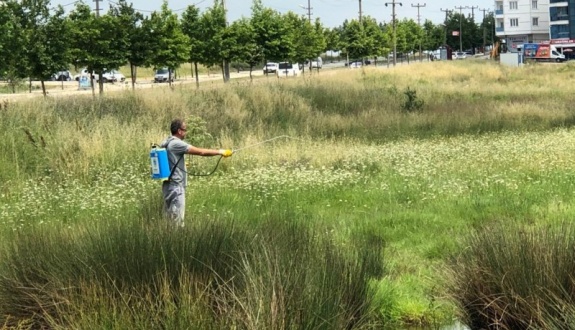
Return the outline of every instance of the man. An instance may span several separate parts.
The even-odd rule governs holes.
[[[170,129],[171,135],[159,145],[167,150],[168,162],[171,172],[169,179],[162,184],[162,189],[164,200],[164,210],[170,224],[179,227],[184,227],[185,203],[185,188],[187,185],[187,173],[184,159],[184,155],[188,154],[202,156],[217,156],[230,157],[234,151],[227,149],[205,149],[192,146],[182,140],[186,137],[187,127],[186,123],[180,119],[176,119],[171,122]]]

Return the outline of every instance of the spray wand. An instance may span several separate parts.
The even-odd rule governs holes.
[[[272,141],[283,138],[289,139],[300,140],[302,139],[295,138],[287,135],[281,135],[283,136],[278,136],[253,144],[239,148],[236,149],[232,149],[233,153],[234,154],[242,150],[243,150],[255,147],[272,142]],[[213,170],[207,174],[192,174],[188,173],[188,175],[193,176],[209,176],[213,174],[216,171],[223,156],[220,156]]]

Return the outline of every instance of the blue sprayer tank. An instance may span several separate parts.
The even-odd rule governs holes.
[[[159,148],[155,145],[153,145],[150,152],[151,170],[151,175],[152,179],[164,181],[170,177],[170,169],[167,154],[167,150],[164,148]]]

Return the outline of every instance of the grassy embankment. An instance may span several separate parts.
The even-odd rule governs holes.
[[[508,306],[538,306],[518,318],[542,325],[565,324],[554,309],[558,300],[571,311],[569,295],[571,267],[568,252],[554,262],[545,251],[574,247],[570,239],[549,239],[571,232],[551,230],[573,216],[573,164],[575,111],[570,107],[575,87],[567,84],[558,89],[555,82],[573,79],[572,65],[530,67],[515,71],[484,62],[407,65],[390,70],[368,68],[297,80],[261,81],[252,86],[240,81],[220,89],[200,90],[182,88],[110,95],[102,99],[76,98],[11,103],[0,110],[0,211],[2,243],[0,250],[0,324],[26,326],[27,322],[80,329],[97,324],[107,328],[190,328],[236,327],[249,329],[307,327],[331,328],[397,328],[401,323],[434,327],[459,317],[477,325],[509,320],[506,327],[517,326]],[[164,229],[158,185],[147,178],[149,143],[161,141],[172,117],[187,117],[195,145],[240,148],[283,134],[292,137],[242,151],[223,161],[214,177],[192,179],[187,196],[187,229],[176,233]],[[192,159],[192,171],[209,171],[216,164],[214,159]],[[511,269],[515,270],[513,282],[497,285]],[[541,291],[544,280],[553,282],[555,290]],[[497,236],[485,234],[498,227]]]

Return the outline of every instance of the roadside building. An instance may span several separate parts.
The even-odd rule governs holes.
[[[549,42],[550,22],[550,3],[557,0],[499,0],[495,2],[495,32],[496,36],[505,41],[508,51],[516,52],[518,47],[525,43],[534,43]],[[567,0],[563,2],[567,5]]]

